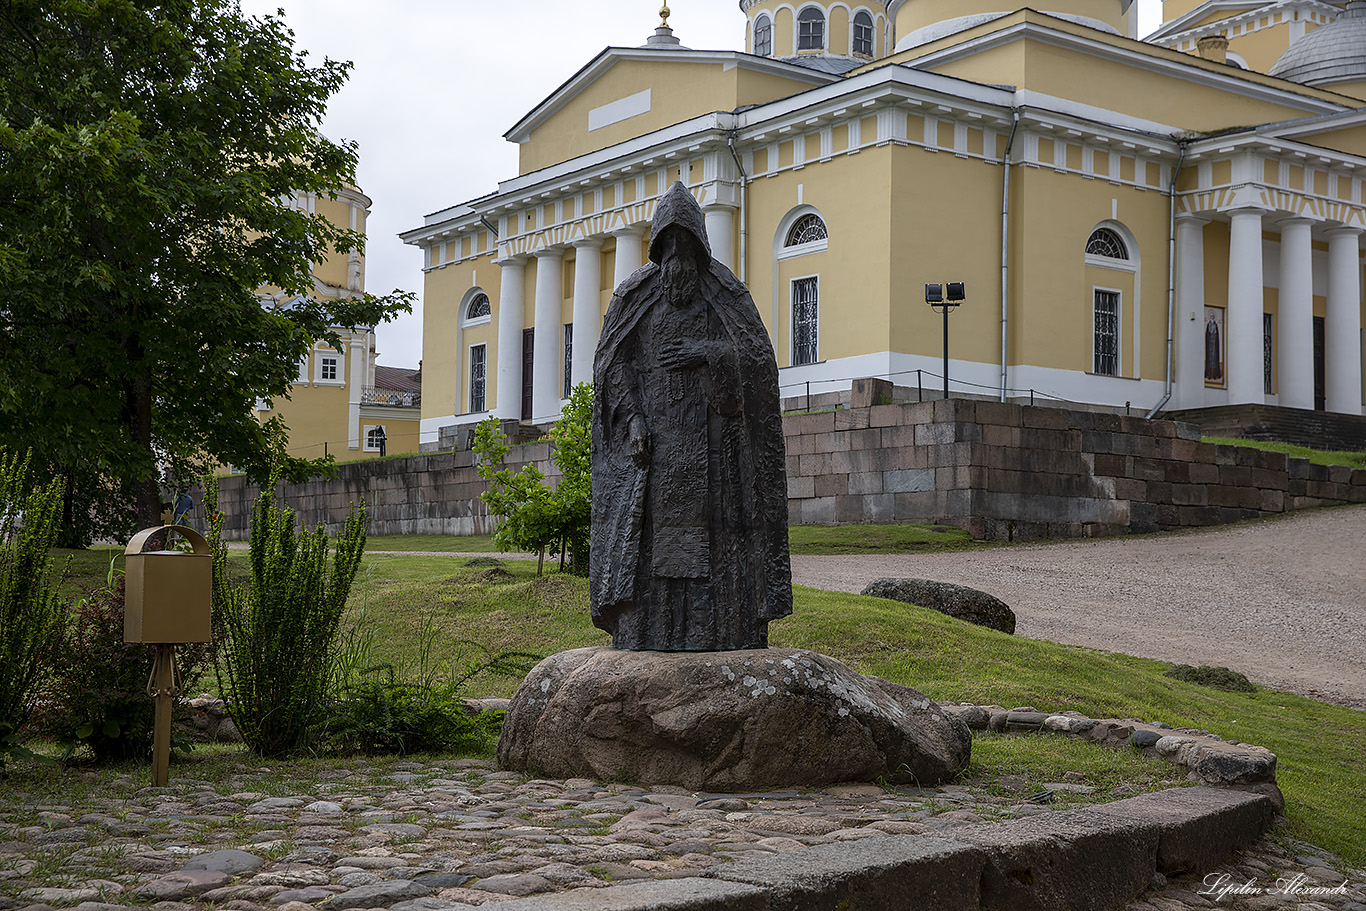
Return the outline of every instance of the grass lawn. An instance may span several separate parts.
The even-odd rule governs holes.
[[[832,655],[861,671],[916,688],[935,699],[1080,711],[1092,717],[1136,718],[1211,731],[1223,737],[1265,746],[1279,756],[1278,778],[1287,800],[1291,833],[1358,863],[1366,862],[1366,822],[1359,809],[1366,804],[1366,714],[1265,688],[1249,694],[1223,692],[1165,678],[1162,662],[1010,636],[960,622],[931,611],[878,599],[797,587],[794,615],[770,625],[772,645],[804,648]],[[462,558],[367,556],[356,598],[381,655],[397,662],[415,651],[414,641],[429,617],[439,631],[438,656],[443,660],[469,660],[483,648],[548,654],[570,648],[608,643],[608,636],[590,625],[586,580],[562,574],[534,575],[534,562],[510,562],[505,568],[465,567]],[[998,745],[976,747],[974,763],[1040,763],[1007,737]],[[511,696],[517,681],[476,678],[470,694]],[[1077,759],[1058,751],[1074,747],[1040,746],[1058,774]]]
[[[1280,692],[1228,693],[1164,678],[1165,663],[1005,635],[956,621],[934,612],[878,599],[798,587],[794,615],[770,626],[774,646],[807,648],[837,657],[859,670],[914,687],[935,699],[1080,711],[1093,717],[1131,717],[1208,730],[1226,738],[1265,746],[1279,755],[1278,778],[1285,795],[1292,833],[1356,863],[1366,863],[1366,822],[1359,809],[1366,804],[1366,714]],[[546,655],[568,648],[608,643],[608,636],[590,625],[586,579],[551,573],[536,578],[534,559],[508,562],[501,567],[465,566],[469,558],[430,555],[404,556],[375,553],[379,549],[421,550],[406,538],[373,539],[352,596],[352,621],[374,632],[374,657],[401,665],[418,652],[424,624],[436,632],[432,655],[439,665],[468,663],[491,651],[515,651]],[[1081,757],[1067,738],[986,738],[976,739],[973,774],[1009,769],[1043,782],[1075,767],[1097,777],[1115,757],[1099,747]],[[67,591],[104,582],[115,547],[73,553]],[[498,678],[475,678],[470,695],[511,696],[517,681]],[[834,548],[846,534],[869,532],[866,527],[816,529],[820,546]],[[890,533],[913,547],[914,533],[893,526]],[[445,542],[470,540],[433,537],[432,548],[447,549]]]
[[[1366,452],[1334,451],[1320,450],[1294,444],[1270,441],[1261,441],[1238,438],[1216,437],[1202,437],[1205,443],[1242,446],[1264,450],[1284,453],[1292,457],[1307,458],[1313,463],[1327,465],[1344,465],[1356,468],[1366,468]]]

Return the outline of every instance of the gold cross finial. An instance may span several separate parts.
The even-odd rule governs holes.
[[[661,7],[659,13],[661,17],[661,28],[668,28],[668,17],[671,13],[666,1]]]

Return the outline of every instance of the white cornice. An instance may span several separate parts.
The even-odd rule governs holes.
[[[1230,25],[1238,25],[1281,10],[1295,10],[1299,9],[1318,12],[1330,19],[1334,18],[1341,12],[1340,8],[1322,0],[1272,0],[1268,2],[1253,0],[1210,0],[1187,13],[1162,25],[1143,40],[1157,45],[1167,47],[1183,41],[1225,32]],[[1243,10],[1211,23],[1199,24],[1201,20],[1212,13],[1224,10]]]
[[[608,47],[577,72],[520,120],[503,137],[519,143],[527,140],[532,132],[615,64],[624,60],[685,62],[734,66],[820,85],[837,80],[838,76],[768,58],[732,51],[714,51],[683,49],[637,48]]]
[[[906,64],[919,68],[942,65],[1020,41],[1031,40],[1063,48],[1071,52],[1115,61],[1125,65],[1185,80],[1203,82],[1224,91],[1288,107],[1297,107],[1309,114],[1327,114],[1344,110],[1346,105],[1315,98],[1293,83],[1238,69],[1222,67],[1229,72],[1220,72],[1215,65],[1184,54],[1179,54],[1183,59],[1168,59],[1166,55],[1180,53],[1162,48],[1152,48],[1157,53],[1141,51],[1142,43],[1128,39],[1111,39],[1137,45],[1131,48],[1077,35],[1036,22],[1022,21],[1009,26],[916,58]],[[1265,84],[1259,80],[1270,80],[1281,83],[1285,88]]]

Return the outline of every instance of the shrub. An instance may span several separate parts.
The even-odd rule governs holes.
[[[490,751],[496,742],[501,722],[501,713],[487,712],[472,714],[460,698],[469,680],[484,672],[515,678],[524,677],[540,658],[519,651],[488,655],[487,650],[477,646],[480,657],[456,661],[444,678],[433,665],[431,650],[439,631],[430,616],[419,629],[417,656],[399,666],[389,663],[367,666],[373,642],[373,631],[362,632],[365,626],[363,613],[346,636],[342,659],[337,664],[345,671],[337,683],[335,699],[329,708],[323,736],[329,750],[343,753],[404,754],[419,752],[470,754]]]
[[[62,484],[58,481],[32,488],[27,487],[30,456],[11,455],[0,447],[0,766],[7,755],[26,755],[17,738],[33,709],[38,689],[49,669],[50,643],[60,635],[66,618],[66,602],[56,594],[66,570],[54,572],[50,551],[60,526]]]
[[[1255,692],[1256,688],[1244,674],[1225,667],[1177,665],[1163,673],[1164,675],[1181,681],[1232,692]]]
[[[515,473],[501,464],[510,448],[497,419],[492,417],[476,426],[473,449],[477,457],[476,467],[480,477],[489,483],[489,489],[480,498],[500,520],[493,543],[503,549],[538,553],[538,574],[542,569],[546,548],[559,549],[562,571],[567,553],[571,556],[570,570],[584,576],[588,565],[591,483],[591,440],[592,384],[582,383],[574,388],[558,422],[548,436],[554,445],[552,460],[563,476],[554,490],[544,484],[544,474],[532,464]]]
[[[315,730],[333,679],[339,626],[366,542],[366,513],[363,505],[350,511],[329,569],[329,540],[322,527],[296,533],[296,511],[275,504],[270,494],[279,478],[273,477],[258,497],[251,519],[248,580],[242,585],[229,582],[226,546],[222,539],[223,517],[217,510],[215,482],[207,478],[204,484],[213,558],[213,603],[223,627],[223,641],[214,655],[220,693],[238,730],[252,750],[262,756],[285,756],[303,747]]]
[[[123,574],[111,571],[107,586],[90,592],[75,605],[67,635],[53,646],[53,674],[39,726],[67,747],[67,757],[84,746],[98,763],[150,756],[156,704],[147,691],[156,651],[155,646],[124,642],[125,591]],[[195,642],[176,648],[178,681],[182,690],[194,689],[200,680],[209,645]]]

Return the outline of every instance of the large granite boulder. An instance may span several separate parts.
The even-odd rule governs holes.
[[[895,600],[932,609],[958,619],[1010,634],[1014,633],[1016,622],[1015,614],[1006,604],[990,594],[964,586],[931,580],[907,578],[879,578],[869,583],[862,591],[862,595]]]
[[[775,648],[716,652],[636,652],[594,647],[561,652],[542,661],[521,684],[506,714],[497,752],[502,767],[551,778],[585,777],[683,786],[692,790],[739,791],[878,779],[929,784],[951,779],[968,765],[971,743],[968,727],[917,691],[853,671],[835,659],[807,651]]]

